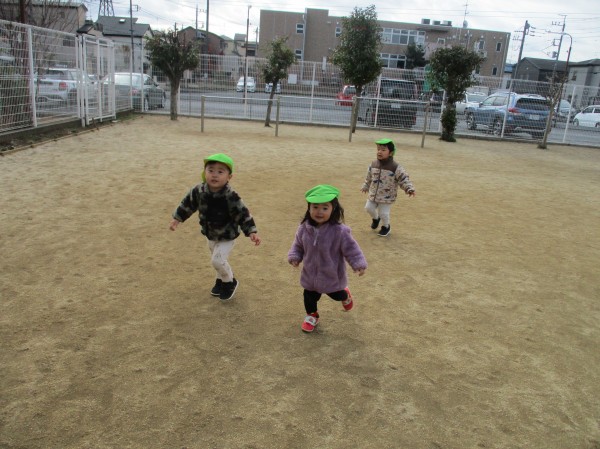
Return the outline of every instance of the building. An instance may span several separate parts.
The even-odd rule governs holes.
[[[548,59],[532,58],[527,57],[521,59],[515,66],[512,78],[521,80],[534,81],[548,82],[553,79],[559,79],[564,76],[567,62]]]
[[[86,23],[86,16],[88,12],[88,8],[82,3],[77,3],[69,1],[61,2],[42,2],[31,1],[26,3],[25,14],[25,23],[27,24],[69,33],[76,33],[78,29]],[[20,22],[20,0],[2,0],[0,7],[0,18],[4,20],[11,21]]]
[[[141,72],[139,53],[136,57],[136,52],[141,52],[143,60],[143,70],[146,74],[151,66],[144,51],[142,51],[144,46],[144,40],[146,37],[150,38],[154,34],[149,24],[145,24],[137,23],[137,18],[110,16],[99,16],[97,22],[102,28],[103,34],[105,38],[110,39],[115,42],[115,48],[120,57],[115,59],[115,65],[116,71],[129,71],[131,56],[133,56],[134,65],[133,72]],[[133,44],[133,55],[129,52]]]
[[[568,68],[568,76],[565,90],[567,94],[567,99],[573,103],[582,107],[594,104],[600,104],[600,59],[592,59],[579,62],[570,62]]]
[[[384,67],[397,68],[405,68],[406,64],[405,52],[408,45],[413,43],[421,46],[425,51],[425,58],[428,59],[435,50],[439,48],[461,45],[479,53],[485,60],[477,73],[484,76],[503,76],[508,52],[510,33],[495,31],[473,29],[464,27],[453,27],[451,22],[425,19],[418,24],[378,20],[382,30],[382,40],[381,59]],[[309,61],[328,61],[339,42],[339,38],[342,32],[342,17],[329,16],[329,10],[308,8],[303,12],[293,12],[260,10],[260,41],[264,46],[259,47],[257,56],[264,57],[266,48],[264,44],[283,36],[288,36],[288,44],[295,52],[298,59]]]

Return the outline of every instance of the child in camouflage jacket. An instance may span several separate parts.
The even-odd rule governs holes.
[[[252,216],[240,197],[231,187],[229,183],[233,173],[233,160],[227,155],[220,153],[207,157],[204,161],[204,170],[202,174],[203,183],[197,185],[190,190],[172,215],[173,219],[170,224],[170,229],[174,231],[179,224],[187,220],[194,212],[198,211],[202,235],[206,236],[211,254],[211,262],[217,273],[217,278],[215,284],[211,290],[211,295],[218,296],[223,302],[232,298],[239,284],[238,280],[234,278],[232,270],[228,262],[228,256],[233,248],[235,239],[240,235],[240,229],[255,245],[259,245],[261,240],[257,233],[256,225]]]

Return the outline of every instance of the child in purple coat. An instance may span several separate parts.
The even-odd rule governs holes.
[[[344,224],[344,211],[338,200],[339,192],[335,187],[328,185],[318,185],[306,192],[305,197],[308,204],[306,213],[297,230],[294,241],[288,255],[288,262],[296,268],[303,261],[300,283],[304,290],[304,304],[307,315],[302,324],[302,331],[312,333],[319,321],[317,304],[322,294],[326,294],[335,301],[341,301],[344,310],[349,311],[353,306],[353,299],[347,286],[346,263],[361,277],[367,268],[366,259],[358,244],[351,235],[351,229]]]

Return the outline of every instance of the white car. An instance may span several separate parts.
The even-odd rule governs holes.
[[[273,87],[273,83],[266,83],[264,92],[267,93],[271,93]],[[281,92],[281,83],[280,81],[277,85],[276,90],[276,94],[280,94]]]
[[[456,110],[456,114],[464,114],[467,107],[478,107],[481,102],[488,96],[482,93],[478,93],[466,92],[464,98],[459,102],[455,103]]]
[[[255,81],[253,77],[249,77],[247,78],[246,87],[246,91],[249,92],[254,93],[256,90],[256,85]],[[244,90],[244,77],[240,77],[237,83],[236,87],[236,91],[239,92],[243,92]]]
[[[600,128],[600,105],[592,105],[588,106],[574,116],[573,121],[574,126],[593,127]]]

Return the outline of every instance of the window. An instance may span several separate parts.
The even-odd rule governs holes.
[[[402,55],[382,53],[380,56],[381,63],[383,67],[392,68],[399,68],[403,69],[406,65],[406,56]]]
[[[576,81],[577,79],[577,72],[575,71],[573,71],[571,79],[572,81]]]
[[[502,48],[502,44],[501,42],[497,42],[496,47],[496,51],[499,52],[500,52]]]
[[[444,45],[446,44],[444,43],[446,43],[444,38],[438,38],[437,40],[437,44]]]
[[[476,44],[476,50],[484,50],[485,48],[485,41],[484,39],[480,39]]]
[[[335,32],[335,37],[339,37],[340,36],[342,31],[341,27],[336,27]]]
[[[382,43],[386,44],[403,45],[413,44],[424,46],[425,44],[425,31],[409,30],[405,30],[389,28],[384,28],[381,35]]]
[[[296,49],[295,52],[296,59],[301,60],[303,59],[303,51],[299,49]]]
[[[303,34],[304,32],[304,24],[302,23],[297,23],[296,26],[296,33],[299,34]]]
[[[493,67],[492,72],[492,76],[496,76],[497,74],[497,67]]]

